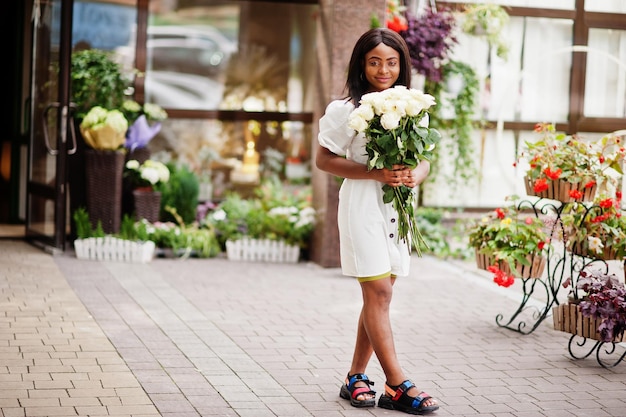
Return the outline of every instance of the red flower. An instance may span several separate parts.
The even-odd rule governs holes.
[[[396,32],[406,31],[408,28],[407,22],[399,16],[394,16],[392,20],[388,20],[387,23],[387,28],[388,28]]]
[[[613,200],[609,198],[602,200],[599,202],[599,206],[603,208],[611,208],[613,205]]]
[[[545,173],[547,177],[553,180],[555,180],[559,178],[562,172],[562,171],[560,168],[554,171],[553,171],[549,168],[545,168],[543,172]]]
[[[505,212],[500,208],[497,208],[495,211],[496,214],[498,219],[504,219],[506,216]]]
[[[540,242],[539,242],[537,246],[540,251],[544,249],[546,242],[542,241]]]
[[[534,192],[539,193],[547,190],[549,187],[545,178],[540,178],[535,181],[533,189],[534,189]]]
[[[514,284],[514,277],[510,275],[507,275],[504,271],[500,270],[497,266],[493,265],[488,267],[488,271],[494,274],[493,280],[497,285],[505,287],[509,287]]]
[[[616,191],[616,199],[619,201],[621,201],[622,197],[622,192],[620,191]]]
[[[525,219],[525,223],[528,225],[532,225],[533,221],[534,220],[530,217],[528,217]]]
[[[570,190],[569,192],[569,196],[574,199],[580,199],[583,197],[583,193],[581,191],[577,190]]]
[[[596,185],[596,181],[592,180],[590,181],[584,185],[584,188],[591,188]]]

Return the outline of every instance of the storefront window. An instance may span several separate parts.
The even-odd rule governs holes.
[[[216,109],[237,110],[293,112],[310,111],[312,107],[308,89],[314,76],[314,43],[315,5],[257,2],[228,2],[200,0],[182,2],[155,0],[150,3],[151,11],[147,33],[145,95],[147,99],[168,108],[212,110]]]

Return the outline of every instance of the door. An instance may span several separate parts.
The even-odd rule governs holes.
[[[76,142],[71,115],[69,90],[70,84],[72,8],[74,0],[34,0],[32,25],[31,110],[31,118],[27,185],[26,216],[26,238],[36,244],[52,252],[64,250],[69,224],[68,217],[67,157],[76,151]]]

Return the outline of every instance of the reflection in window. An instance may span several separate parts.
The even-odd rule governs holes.
[[[614,117],[621,118],[626,117],[626,107],[625,103],[626,93],[626,31],[605,29],[589,29],[589,50],[587,54],[584,115],[588,117]]]
[[[145,90],[147,99],[168,108],[187,109],[217,109],[291,112],[312,111],[309,87],[314,76],[314,38],[315,34],[314,5],[261,2],[220,2],[208,0],[176,1],[152,0],[148,30]]]

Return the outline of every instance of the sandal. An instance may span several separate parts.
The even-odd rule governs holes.
[[[341,388],[340,393],[340,397],[344,399],[349,399],[352,406],[360,408],[367,407],[374,407],[376,404],[375,396],[376,392],[369,388],[375,382],[370,381],[366,374],[358,373],[356,374],[347,376],[345,383]],[[357,398],[361,395],[366,395],[368,394],[372,395],[372,398],[368,398],[360,400]],[[357,382],[363,382],[368,386],[360,387],[355,386]]]
[[[406,379],[403,383],[397,386],[391,386],[385,383],[385,393],[380,398],[378,404],[379,407],[392,410],[399,410],[414,415],[418,415],[431,413],[439,409],[439,405],[427,406],[423,404],[433,397],[422,391],[417,397],[408,396],[407,391],[416,386],[410,381]]]

